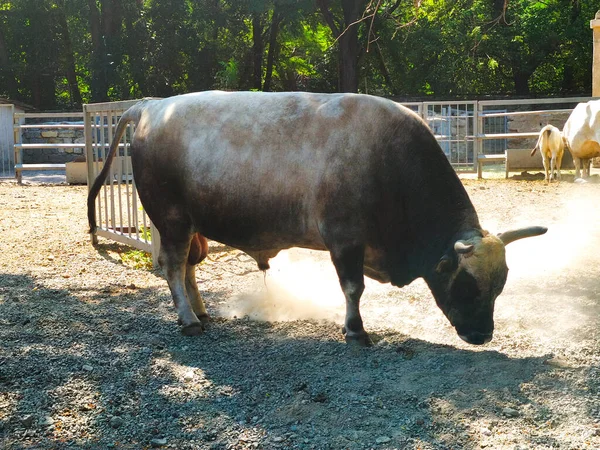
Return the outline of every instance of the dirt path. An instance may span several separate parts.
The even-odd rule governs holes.
[[[204,336],[189,339],[179,335],[166,283],[157,273],[123,265],[120,255],[128,249],[104,240],[96,250],[90,245],[85,223],[85,187],[0,184],[0,447],[4,449],[105,448],[136,449],[154,447],[185,449],[291,448],[306,449],[477,449],[600,448],[600,232],[599,183],[545,185],[542,181],[464,180],[484,226],[494,232],[529,224],[547,225],[551,230],[543,237],[512,243],[507,249],[510,272],[506,288],[496,304],[496,333],[493,342],[481,348],[462,343],[441,313],[421,280],[401,290],[369,281],[361,308],[367,329],[378,343],[369,350],[347,348],[341,337],[342,297],[327,255],[295,250],[278,256],[266,281],[246,254],[212,243],[210,258],[197,270],[202,292],[216,321]]]

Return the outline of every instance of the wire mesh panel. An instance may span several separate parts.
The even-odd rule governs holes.
[[[476,102],[423,102],[422,116],[432,130],[440,145],[453,167],[457,170],[473,170],[475,166],[475,151],[473,137],[477,123],[475,119],[476,107]]]
[[[136,189],[131,162],[130,145],[134,130],[130,123],[121,139],[107,178],[98,195],[96,203],[96,217],[98,228],[96,235],[110,239],[152,253],[154,264],[158,258],[159,236],[142,207]],[[101,170],[109,150],[109,146],[113,139],[117,123],[123,112],[138,101],[125,101],[121,102],[84,105],[86,148],[86,156],[89,188]]]

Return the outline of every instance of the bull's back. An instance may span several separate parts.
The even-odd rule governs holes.
[[[366,96],[293,93],[283,94],[207,92],[176,97],[156,102],[145,111],[136,131],[134,169],[143,189],[153,192],[148,198],[170,197],[170,202],[178,202],[189,212],[194,228],[211,238],[233,244],[257,241],[257,247],[264,247],[264,241],[281,240],[280,246],[296,245],[322,247],[319,230],[324,212],[336,206],[355,215],[366,214],[375,195],[373,181],[382,152],[388,152],[384,142],[391,129],[416,119],[391,102]]]

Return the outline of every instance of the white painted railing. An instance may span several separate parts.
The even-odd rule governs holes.
[[[95,244],[99,236],[152,253],[154,263],[156,266],[160,245],[159,234],[143,209],[137,193],[131,164],[130,145],[134,130],[132,125],[129,125],[119,145],[119,150],[112,163],[109,175],[97,198],[96,205],[96,215],[98,230],[91,238]],[[86,162],[89,189],[102,168],[118,121],[123,112],[139,101],[127,101],[84,105],[84,121]]]

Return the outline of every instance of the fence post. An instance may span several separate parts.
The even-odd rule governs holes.
[[[83,105],[84,121],[85,154],[87,173],[87,179],[88,193],[95,178],[94,167],[94,161],[92,137],[92,130],[91,117],[86,104]],[[90,237],[93,245],[98,244],[98,238],[96,233],[91,233]]]
[[[594,19],[590,21],[590,27],[593,31],[593,54],[592,77],[592,97],[600,97],[600,11],[597,11]]]
[[[23,163],[22,152],[22,148],[19,146],[22,142],[22,138],[20,124],[20,118],[15,114],[14,105],[12,107],[13,124],[14,140],[13,138],[14,146],[15,175],[18,184],[22,184],[22,176],[21,167],[20,167]]]
[[[476,124],[474,133],[475,137],[475,163],[477,166],[477,175],[478,179],[482,179],[482,164],[479,163],[479,157],[483,152],[483,141],[480,135],[483,134],[483,129],[484,131],[482,112],[483,114],[483,106],[477,101],[474,109],[475,111],[475,118],[474,123]]]

